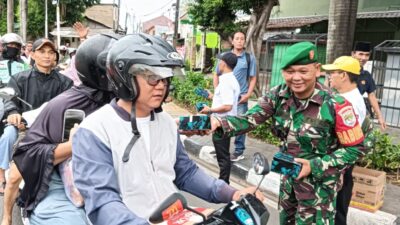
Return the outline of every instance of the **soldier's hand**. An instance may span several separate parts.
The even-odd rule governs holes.
[[[218,128],[222,126],[220,121],[215,117],[211,116],[211,132],[213,132]]]
[[[22,118],[21,114],[12,114],[8,116],[7,119],[7,123],[13,125],[17,126],[21,123],[22,119]]]
[[[308,176],[311,172],[310,161],[305,159],[299,158],[297,158],[293,159],[297,162],[301,163],[302,165],[302,169],[299,174],[299,175],[296,179],[298,180]]]

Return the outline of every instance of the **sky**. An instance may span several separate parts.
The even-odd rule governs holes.
[[[136,18],[139,18],[140,21],[146,21],[164,14],[168,17],[169,15],[173,16],[174,11],[170,9],[173,7],[171,5],[177,1],[175,0],[120,0],[121,4],[121,15],[125,15],[124,11],[127,10],[135,13]],[[118,3],[118,0],[101,0],[101,3]]]

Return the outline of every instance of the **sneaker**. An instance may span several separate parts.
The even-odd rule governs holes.
[[[243,154],[239,155],[231,154],[230,159],[233,163],[234,162],[241,160],[245,158]]]

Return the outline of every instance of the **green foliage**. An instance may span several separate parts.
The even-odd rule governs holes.
[[[187,72],[186,79],[182,79],[175,77],[173,78],[172,83],[175,89],[172,93],[175,100],[176,101],[193,112],[195,112],[195,104],[199,102],[207,102],[208,105],[211,106],[211,101],[199,96],[194,93],[195,88],[201,88],[205,89],[212,90],[212,79],[205,77],[205,75],[201,73],[195,72]],[[266,123],[259,126],[255,130],[251,132],[251,135],[268,143],[276,145],[279,145],[279,140],[273,136],[269,127],[271,127],[271,120],[267,120]]]
[[[381,132],[377,130],[373,130],[373,134],[375,142],[373,149],[364,157],[360,163],[362,165],[373,169],[391,171],[389,170],[394,170],[400,168],[400,145],[392,144],[392,139],[389,135],[380,133]]]
[[[240,30],[241,25],[234,22],[237,18],[237,14],[251,15],[253,13],[261,13],[263,6],[267,4],[269,0],[194,0],[192,4],[190,4],[188,12],[192,19],[194,24],[202,26],[206,30],[212,30],[217,32],[225,39],[236,30]]]
[[[279,139],[272,134],[271,128],[272,124],[272,120],[270,119],[263,124],[259,125],[256,129],[251,132],[250,131],[250,135],[256,138],[266,142],[270,144],[278,146],[280,143]]]
[[[177,101],[193,111],[195,111],[195,104],[199,102],[206,102],[211,107],[211,101],[207,100],[202,97],[195,94],[194,90],[197,88],[201,88],[205,89],[212,90],[212,78],[206,78],[204,74],[196,72],[187,72],[185,79],[174,77],[172,83],[175,89],[172,93],[173,96]]]
[[[33,39],[44,36],[45,26],[45,1],[41,0],[28,0],[27,31],[29,37]],[[82,21],[85,9],[93,5],[100,3],[100,0],[60,0],[60,6],[65,7],[65,16],[62,18],[63,26],[73,25],[72,24],[77,21]],[[48,0],[48,18],[49,32],[55,27],[56,15],[56,5],[52,5],[52,1]],[[4,7],[0,7],[1,8],[0,27],[0,32],[5,34],[6,30],[7,21],[6,14],[6,6],[4,11]],[[19,7],[16,1],[16,3],[15,15],[19,15]],[[3,31],[3,25],[5,29]],[[0,4],[3,4],[3,0],[2,2]]]
[[[234,22],[236,18],[235,11],[232,9],[230,0],[195,0],[189,7],[188,11],[192,19],[194,24],[202,26],[206,30],[213,30],[220,34],[221,36],[226,37],[235,30],[238,29]]]

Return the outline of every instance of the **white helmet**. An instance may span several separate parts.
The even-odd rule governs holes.
[[[17,34],[13,33],[9,33],[5,34],[5,35],[1,37],[1,40],[2,44],[15,43],[16,43],[22,46],[23,42],[21,37]]]

